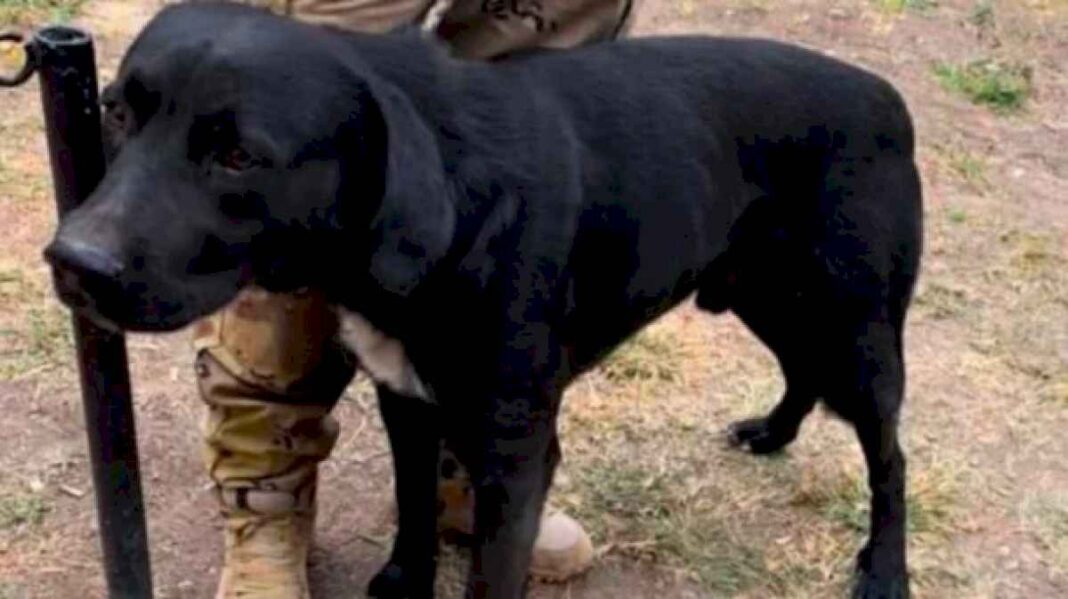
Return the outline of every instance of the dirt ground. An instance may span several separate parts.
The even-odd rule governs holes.
[[[907,335],[909,387],[902,432],[909,461],[910,566],[918,597],[1068,597],[1068,60],[1068,1],[1024,0],[645,0],[636,35],[692,33],[768,36],[798,42],[879,71],[903,90],[917,122],[927,213],[925,264]],[[591,573],[567,585],[535,587],[538,598],[699,597],[822,597],[843,595],[866,528],[867,497],[861,453],[849,428],[821,412],[812,416],[785,455],[763,460],[727,449],[721,431],[731,420],[761,412],[773,405],[783,387],[772,358],[733,317],[711,317],[684,306],[622,348],[603,368],[583,379],[570,392],[564,420],[565,463],[551,501],[581,518],[594,535],[600,555]],[[0,442],[0,599],[104,596],[84,432],[65,313],[52,299],[39,252],[53,228],[54,215],[35,84],[0,93]],[[221,534],[198,451],[199,404],[185,334],[129,338],[158,598],[210,597],[217,574]],[[313,569],[316,597],[357,597],[386,555],[390,533],[390,470],[385,438],[365,385],[356,382],[337,409],[344,429],[338,449],[323,469],[321,513]],[[70,17],[95,32],[104,80],[138,27],[158,8],[159,0],[0,0],[0,25]],[[440,579],[444,596],[454,589],[463,557],[450,550]],[[1017,77],[1005,86],[992,80],[1007,73]],[[988,60],[971,70],[953,67]]]

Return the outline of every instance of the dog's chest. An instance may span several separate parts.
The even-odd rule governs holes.
[[[410,361],[403,345],[400,341],[384,334],[360,314],[343,309],[338,309],[341,341],[358,357],[362,369],[377,383],[385,386],[395,393],[428,401],[433,401]]]

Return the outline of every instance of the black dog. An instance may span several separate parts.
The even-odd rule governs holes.
[[[400,528],[390,563],[372,583],[372,596],[429,597],[435,568],[435,480],[439,437],[451,439],[476,485],[476,550],[467,593],[475,597],[514,598],[522,594],[532,539],[559,451],[555,423],[561,395],[568,383],[642,326],[695,293],[698,306],[714,312],[734,310],[777,356],[789,388],[769,416],[735,424],[731,437],[756,453],[772,452],[789,443],[818,398],[856,427],[870,471],[871,539],[860,554],[854,597],[898,598],[908,594],[905,554],[905,463],[895,434],[903,391],[902,330],[918,265],[921,243],[921,201],[909,114],[893,87],[867,72],[803,49],[766,41],[704,38],[642,39],[487,64],[461,62],[413,35],[369,36],[327,31],[237,6],[191,5],[165,10],[133,44],[109,93],[106,123],[117,148],[107,176],[90,199],[64,221],[46,254],[57,270],[57,289],[68,303],[124,330],[174,330],[225,305],[246,284],[280,292],[310,287],[325,292],[345,315],[344,334],[378,382],[396,465]],[[374,356],[384,339],[393,352]]]

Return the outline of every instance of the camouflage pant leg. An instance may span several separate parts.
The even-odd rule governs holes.
[[[624,32],[631,22],[635,0],[259,0],[253,2],[306,21],[363,31],[382,32],[401,25],[417,23],[429,18],[438,34],[460,55],[472,58],[489,58],[533,47],[565,48],[612,38]]]
[[[630,22],[633,0],[455,0],[438,25],[437,32],[460,55],[473,58],[491,58],[534,47],[567,48],[612,39],[625,30]]]
[[[209,409],[204,426],[206,460],[212,480],[228,487],[244,487],[255,479],[312,471],[317,463],[328,455],[337,437],[337,423],[328,414],[354,373],[354,363],[348,353],[335,342],[337,319],[321,296],[314,294],[271,294],[258,289],[248,289],[224,310],[197,323],[194,328],[194,345],[197,351],[196,366],[201,394]]]

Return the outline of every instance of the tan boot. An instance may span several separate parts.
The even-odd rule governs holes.
[[[287,481],[261,479],[258,488],[239,489],[220,487],[220,496],[225,523],[225,551],[222,573],[215,599],[255,598],[260,599],[309,599],[307,575],[307,560],[312,540],[315,514],[314,497],[314,472],[311,484],[306,481],[302,491],[267,491],[264,487],[279,482],[278,488],[297,480]],[[257,509],[243,509],[236,504],[240,492],[245,492],[244,499],[248,505],[256,505]]]
[[[548,512],[542,519],[531,557],[530,574],[534,579],[544,582],[559,583],[569,580],[587,571],[593,564],[595,553],[591,539],[580,523],[563,512]]]
[[[542,519],[531,557],[530,575],[538,581],[553,583],[565,582],[587,571],[593,564],[595,553],[591,539],[580,523],[562,512],[547,510]],[[439,534],[446,540],[461,542],[470,542],[474,529],[474,494],[466,471],[448,449],[443,449],[442,454],[438,491],[439,504],[438,519]]]
[[[216,482],[225,532],[225,556],[216,599],[309,599],[306,566],[314,526],[317,464],[328,455],[338,437],[337,425],[323,406],[297,406],[230,397],[218,391],[238,382],[205,353],[198,360],[205,400],[210,407],[205,429],[205,456],[211,478]]]

